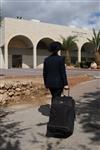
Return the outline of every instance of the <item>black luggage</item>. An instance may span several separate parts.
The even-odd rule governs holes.
[[[55,97],[57,98],[53,99],[53,103],[51,104],[51,108],[50,112],[49,121],[47,125],[47,131],[46,136],[48,137],[65,138],[66,138],[72,135],[73,133],[74,128],[75,112],[75,103],[74,99],[70,96],[65,96],[65,95],[61,97]]]

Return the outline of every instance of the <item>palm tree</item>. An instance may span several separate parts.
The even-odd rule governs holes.
[[[92,39],[88,39],[87,37],[87,39],[94,47],[94,51],[95,61],[97,65],[98,66],[96,67],[100,69],[100,29],[97,33],[94,28],[93,30],[93,34]]]
[[[62,40],[62,51],[66,52],[65,53],[65,62],[69,67],[71,64],[71,50],[77,46],[76,41],[77,41],[76,37],[77,39],[77,36],[70,36],[66,38],[65,38],[61,36]]]

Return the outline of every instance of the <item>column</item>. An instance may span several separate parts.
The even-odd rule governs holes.
[[[80,64],[81,60],[81,49],[79,49],[78,52],[78,61]]]
[[[61,57],[61,51],[62,50],[58,51],[58,53]]]
[[[4,50],[4,57],[5,69],[8,69],[8,49],[7,45],[5,45]]]
[[[82,44],[79,44],[78,47],[78,61],[80,64],[81,60],[81,48]]]
[[[35,69],[37,66],[37,51],[36,47],[37,45],[35,43],[33,50],[33,68]]]

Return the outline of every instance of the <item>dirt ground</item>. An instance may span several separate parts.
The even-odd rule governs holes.
[[[2,77],[0,80],[0,82],[4,82],[8,83],[14,81],[32,81],[34,83],[39,84],[43,84],[43,78],[40,76],[20,76],[18,77],[14,76],[12,77]],[[73,77],[69,76],[68,79],[69,86],[71,87],[75,86],[75,85],[85,81],[91,80],[93,78],[91,76],[85,75],[81,75]]]
[[[12,77],[5,78],[5,80],[1,79],[3,80],[0,81],[8,83],[14,81],[31,81],[35,84],[39,86],[39,84],[41,88],[37,90],[38,91],[34,94],[36,95],[28,96],[23,96],[16,100],[10,101],[7,105],[7,106],[18,105],[24,105],[22,104],[26,105],[24,104],[35,106],[37,106],[48,103],[48,102],[51,98],[51,97],[50,93],[48,89],[45,89],[43,82],[43,78],[40,76],[32,77],[34,76],[28,76],[30,77],[26,76],[27,77],[23,76],[25,77],[16,77],[10,78]],[[68,77],[68,79],[69,87],[72,88],[74,88],[72,87],[82,82],[86,82],[87,81],[92,80],[92,77],[85,75],[80,75],[82,76]]]

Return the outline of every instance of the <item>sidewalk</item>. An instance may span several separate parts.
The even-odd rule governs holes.
[[[38,76],[36,75],[41,76],[43,73],[43,69],[30,69],[32,68],[28,69],[17,69],[11,68],[13,69],[0,69],[0,79],[3,79],[7,77],[7,78],[10,77],[10,78],[15,77],[13,78],[17,77],[30,76]],[[76,68],[72,69],[67,69],[67,74],[72,76],[72,75],[76,76],[77,75],[81,75],[85,74],[95,76],[99,76],[100,78],[100,69],[87,69]]]
[[[96,150],[94,149],[99,150],[100,148],[100,91],[100,82],[99,78],[94,80],[83,83],[80,84],[71,89],[71,94],[74,98],[76,101],[76,109],[77,117],[75,123],[75,127],[74,134],[70,137],[67,139],[45,138],[46,129],[46,125],[48,121],[49,110],[49,104],[35,108],[34,108],[27,106],[22,106],[12,107],[7,109],[3,109],[4,113],[4,115],[0,120],[0,150]]]

